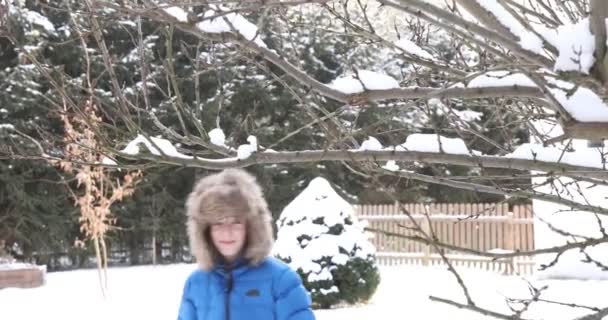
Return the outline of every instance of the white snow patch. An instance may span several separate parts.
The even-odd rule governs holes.
[[[253,148],[256,152],[258,149],[257,137],[250,135],[247,139],[247,140],[252,148],[252,150]]]
[[[361,151],[369,150],[372,151],[379,151],[383,150],[383,147],[381,143],[375,138],[370,136],[368,139],[363,142],[358,150]]]
[[[164,154],[167,156],[185,159],[192,159],[192,156],[185,155],[179,152],[173,144],[169,141],[163,138],[151,137],[151,141],[144,136],[139,134],[135,139],[128,143],[128,144],[121,152],[132,155],[136,155],[140,153],[139,145],[144,144],[151,153],[155,155],[160,155]]]
[[[188,22],[188,16],[186,11],[181,8],[177,7],[167,7],[169,8],[164,8],[164,11],[176,18],[179,22],[184,22],[184,23]]]
[[[319,273],[311,272],[308,276],[307,278],[308,282],[315,282],[319,281],[332,280],[333,278],[332,274],[331,273],[327,268],[323,268]]]
[[[565,245],[573,241],[582,241],[581,237],[599,238],[603,236],[598,219],[605,227],[608,223],[608,217],[590,212],[575,210],[568,206],[534,199],[533,206],[535,214],[534,229],[535,247],[539,249]],[[583,181],[574,182],[571,178],[563,177],[553,178],[552,183],[548,183],[544,177],[535,177],[532,182],[537,186],[534,191],[555,195],[568,200],[605,208],[608,207],[608,187]],[[564,252],[560,257],[558,261],[553,267],[537,273],[537,277],[546,278],[575,279],[599,279],[608,280],[608,273],[592,263],[584,263],[585,256],[578,248]],[[604,243],[596,246],[585,248],[585,252],[593,259],[604,265],[608,264],[608,244]],[[599,153],[596,149],[595,155],[586,146],[586,141],[574,139],[573,144],[576,151],[569,154],[571,158],[579,157],[580,162],[587,157],[597,159]],[[535,256],[537,265],[547,264],[553,261],[555,253]],[[564,236],[556,232],[542,221],[550,223],[555,229],[564,230],[578,237]],[[557,189],[552,187],[558,185]]]
[[[332,257],[332,262],[338,265],[342,265],[346,264],[349,259],[348,255],[341,253]]]
[[[35,320],[44,319],[81,320],[86,313],[89,320],[124,319],[145,319],[156,320],[176,318],[186,277],[197,268],[195,264],[175,264],[173,265],[145,266],[120,268],[110,267],[108,271],[109,289],[107,299],[102,297],[99,287],[97,271],[93,269],[48,273],[44,287],[29,289],[8,288],[0,290],[3,319]],[[432,301],[428,297],[432,295],[463,302],[462,289],[446,267],[395,266],[380,268],[380,286],[367,304],[330,309],[314,310],[315,318],[319,320],[359,320],[378,319],[391,320],[404,319],[404,301],[407,301],[407,313],[413,315],[424,315],[424,319],[479,320],[490,320],[488,316]],[[508,314],[512,312],[505,301],[505,297],[517,298],[530,297],[527,280],[536,288],[547,286],[542,296],[548,299],[600,307],[605,305],[605,296],[608,281],[590,280],[541,280],[527,276],[505,276],[498,273],[456,267],[476,304],[497,312]],[[567,308],[559,305],[539,302],[531,304],[529,309],[521,317],[528,319],[575,319],[594,312],[579,308]]]
[[[548,82],[556,86],[555,88],[550,88],[551,92],[564,108],[577,120],[583,122],[608,122],[608,107],[598,95],[590,89],[583,87],[578,87],[574,93],[569,92],[575,88],[575,86],[568,82],[547,78]]]
[[[458,118],[466,122],[476,121],[480,119],[483,115],[483,113],[470,110],[466,109],[467,110],[459,110],[452,108],[447,107],[441,100],[434,98],[428,100],[428,104],[432,109],[436,111],[438,115],[453,114]]]
[[[549,85],[549,89],[556,99],[569,113],[575,119],[582,122],[608,122],[608,107],[596,93],[589,89],[581,86],[575,88],[574,84],[547,76],[545,78]],[[475,77],[469,82],[468,87],[472,88],[479,87],[511,86],[515,85],[522,86],[532,86],[536,87],[535,83],[526,76],[518,73],[509,73],[505,71],[494,71]]]
[[[397,40],[394,44],[401,49],[408,53],[421,58],[429,60],[434,60],[433,56],[428,52],[423,49],[413,42],[407,39],[403,38],[398,40]]]
[[[258,151],[257,140],[258,139],[254,136],[249,136],[247,140],[248,140],[249,144],[245,144],[241,145],[237,148],[237,158],[240,159],[245,159],[251,156],[253,153]]]
[[[320,291],[322,295],[327,295],[331,293],[338,293],[339,291],[339,289],[335,286],[333,286],[329,289],[320,288],[319,292]]]
[[[119,24],[131,27],[136,28],[137,26],[134,21],[128,20],[122,20],[118,21]],[[62,31],[65,31],[67,29],[62,29]],[[69,34],[68,35],[69,37]]]
[[[383,90],[399,88],[399,84],[397,80],[385,74],[366,70],[358,70],[358,79],[353,75],[337,78],[329,86],[329,87],[347,94],[359,93],[368,90]]]
[[[481,112],[478,112],[470,110],[463,110],[461,111],[453,109],[454,114],[459,118],[466,122],[469,122],[476,121],[480,120],[483,115]]]
[[[221,10],[207,10],[204,14],[204,20],[196,25],[203,31],[210,33],[219,33],[236,31],[238,32],[249,41],[253,41],[258,45],[262,47],[267,47],[260,37],[259,31],[256,25],[250,22],[241,15],[236,13],[223,13],[227,10],[219,9]]]
[[[0,124],[0,129],[14,130],[14,126],[11,124]]]
[[[468,87],[472,88],[487,87],[491,87],[512,86],[516,85],[521,86],[529,86],[536,87],[535,83],[525,75],[521,73],[514,73],[506,71],[490,71],[474,78],[468,83]]]
[[[389,160],[382,168],[383,168],[387,170],[395,172],[400,170],[400,167],[395,163],[397,162],[393,160]]]
[[[604,168],[605,166],[602,153],[595,148],[587,148],[579,145],[574,152],[568,151],[555,147],[545,147],[540,144],[530,143],[526,143],[519,146],[516,150],[511,153],[506,155],[507,158],[525,159],[551,162],[564,163],[576,165],[599,168]]]
[[[18,262],[12,262],[10,263],[0,263],[0,271],[5,270],[16,270],[31,269],[46,270],[46,266],[33,265],[33,264]]]
[[[220,146],[225,146],[225,135],[222,129],[220,128],[214,128],[208,133],[212,144]]]
[[[49,21],[47,17],[43,16],[39,13],[31,10],[25,9],[21,12],[23,12],[24,16],[25,19],[33,24],[43,27],[48,33],[52,33],[52,34],[56,32],[56,30],[53,24]]]
[[[543,43],[541,39],[525,27],[500,4],[495,0],[477,0],[477,3],[493,14],[501,24],[510,30],[512,34],[520,38],[519,44],[523,48],[538,54],[542,54],[543,47]]]
[[[593,54],[595,50],[595,38],[590,29],[590,22],[589,18],[585,18],[574,24],[563,25],[558,27],[557,32],[556,39],[554,44],[559,51],[559,55],[554,66],[554,71],[579,71],[588,74],[595,61]]]
[[[412,134],[407,137],[406,142],[396,147],[397,150],[402,150],[424,152],[441,152],[451,154],[464,154],[468,155],[472,153],[478,155],[482,154],[478,151],[472,150],[470,152],[463,140],[459,138],[449,138],[434,134],[422,134],[418,133],[416,134]]]
[[[105,165],[109,165],[116,166],[118,165],[116,161],[108,157],[104,156],[102,159],[101,163]]]

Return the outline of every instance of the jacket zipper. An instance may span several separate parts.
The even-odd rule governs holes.
[[[227,277],[227,281],[225,289],[225,320],[230,320],[230,294],[232,290],[233,286],[233,281],[232,270],[228,270]]]

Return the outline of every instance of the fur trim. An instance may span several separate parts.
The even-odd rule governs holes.
[[[201,269],[208,271],[218,262],[218,254],[209,237],[209,227],[211,223],[218,221],[227,216],[235,216],[246,220],[247,232],[244,253],[244,257],[251,265],[257,265],[270,254],[273,242],[272,217],[261,189],[254,176],[241,169],[227,169],[219,173],[207,176],[198,181],[193,190],[188,197],[186,204],[187,224],[191,251]]]

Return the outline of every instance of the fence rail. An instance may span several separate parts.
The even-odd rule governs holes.
[[[534,250],[533,210],[531,205],[517,205],[510,208],[507,204],[499,203],[422,204],[416,203],[408,203],[404,204],[394,203],[395,204],[355,206],[356,212],[359,220],[367,220],[369,228],[410,236],[420,235],[421,231],[434,236],[441,242],[460,247],[484,252],[495,251],[525,251]],[[431,246],[411,240],[376,232],[372,240],[378,251],[379,264],[386,265],[409,264],[435,265],[443,263],[440,255]],[[533,271],[534,264],[531,258],[504,259],[500,261],[485,257],[467,255],[447,250],[447,254],[453,264],[509,273],[529,273]]]

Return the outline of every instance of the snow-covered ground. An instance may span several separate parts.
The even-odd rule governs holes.
[[[46,286],[35,289],[0,289],[0,319],[18,320],[59,319],[65,320],[92,319],[139,319],[158,320],[175,319],[183,282],[194,266],[190,264],[151,267],[112,268],[109,272],[109,296],[105,300],[101,298],[96,270],[83,270],[48,274]],[[316,311],[317,319],[323,320],[396,319],[441,319],[461,320],[491,319],[477,314],[429,301],[428,296],[433,295],[444,298],[451,298],[464,302],[458,286],[453,276],[441,267],[406,266],[406,267],[381,267],[382,281],[376,294],[368,305],[337,309]],[[504,297],[527,297],[529,291],[525,279],[476,270],[462,270],[462,274],[477,305],[503,312],[508,312]],[[547,281],[536,281],[529,279],[537,286],[548,285],[549,289],[540,298],[583,304],[598,307],[607,307],[608,281],[553,280]],[[585,313],[585,310],[576,310],[559,306],[540,303],[532,306],[524,316],[528,319],[572,319]]]

